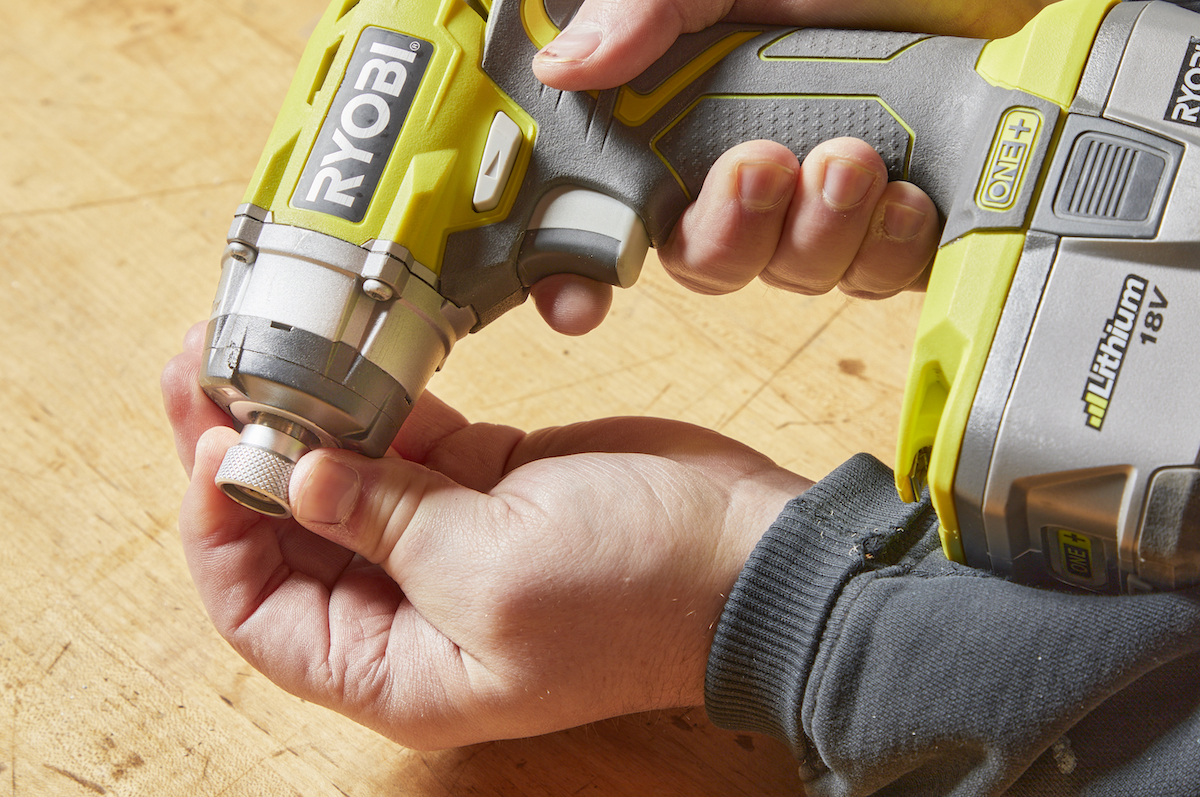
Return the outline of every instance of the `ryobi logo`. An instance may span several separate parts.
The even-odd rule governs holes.
[[[362,221],[370,204],[428,66],[434,49],[431,43],[402,34],[378,28],[368,28],[363,31],[307,160],[291,201],[294,207],[322,212],[356,223]]]
[[[1171,104],[1164,116],[1165,120],[1178,122],[1200,127],[1200,73],[1200,40],[1192,36],[1179,71],[1176,82]]]

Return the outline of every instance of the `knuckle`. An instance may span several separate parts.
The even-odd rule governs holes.
[[[668,0],[663,6],[663,10],[672,15],[682,31],[695,32],[713,24],[727,13],[732,3],[725,0],[715,3],[697,3],[692,0]]]
[[[668,274],[681,285],[691,291],[703,295],[722,295],[736,291],[748,284],[759,271],[755,269],[735,269],[726,264],[714,266],[710,264],[698,265],[682,268],[678,267],[666,268]]]
[[[839,283],[840,275],[819,274],[816,270],[788,268],[768,267],[760,276],[761,281],[772,287],[803,295],[813,296],[825,294],[834,289]]]

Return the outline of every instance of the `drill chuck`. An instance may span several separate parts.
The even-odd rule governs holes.
[[[228,450],[217,473],[216,484],[228,496],[237,502],[264,515],[281,518],[290,517],[289,484],[292,472],[300,457],[317,442],[312,434],[297,424],[271,415],[257,415],[255,421],[244,425],[239,443]]]

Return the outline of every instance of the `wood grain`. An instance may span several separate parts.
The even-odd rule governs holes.
[[[208,313],[225,233],[308,34],[322,10],[319,0],[46,0],[0,6],[0,407],[0,795],[305,795],[779,795],[799,792],[795,761],[773,740],[713,729],[699,708],[625,717],[552,735],[436,753],[415,753],[279,690],[244,664],[213,632],[193,590],[176,535],[176,514],[184,484],[158,394],[158,374],[191,323]],[[569,340],[546,331],[530,306],[521,308],[459,346],[432,388],[475,419],[533,427],[617,414],[652,414],[700,423],[744,441],[807,476],[819,477],[854,452],[868,449],[890,463],[899,401],[919,300],[911,295],[881,304],[787,295],[756,285],[730,297],[702,298],[678,288],[651,261],[639,286],[618,295],[610,320],[593,335]]]

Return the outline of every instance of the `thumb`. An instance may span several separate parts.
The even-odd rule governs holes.
[[[535,56],[532,69],[539,80],[554,88],[570,91],[612,88],[632,80],[664,54],[682,33],[698,31],[715,23],[729,11],[733,0],[585,0],[567,27]]]
[[[457,484],[444,475],[398,457],[372,459],[343,450],[317,449],[302,457],[292,475],[290,486],[294,518],[302,525],[320,536],[392,571],[388,564],[403,539],[441,525],[460,526],[472,523],[475,513],[484,513],[488,496]]]

